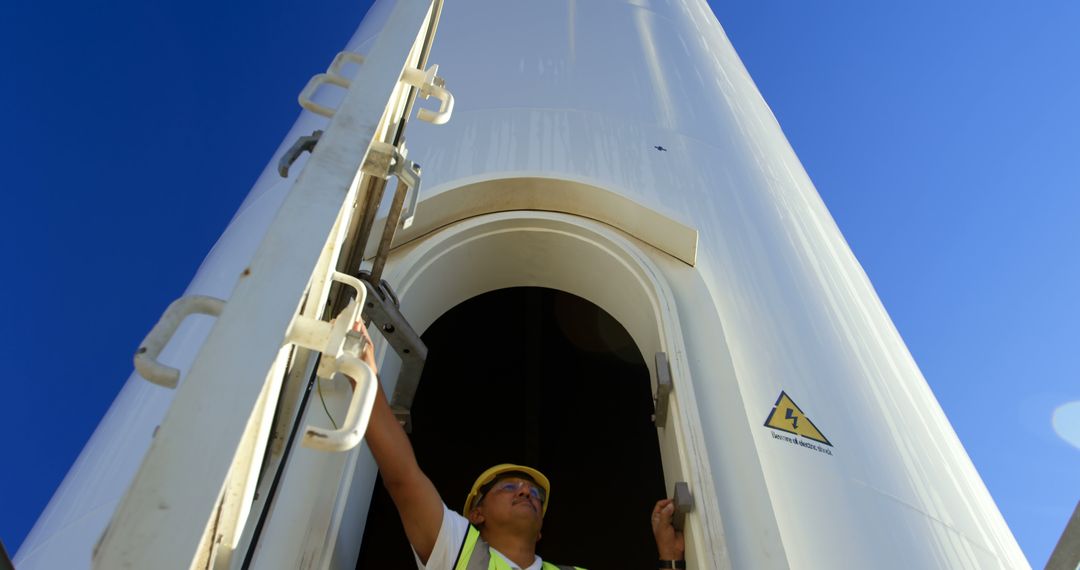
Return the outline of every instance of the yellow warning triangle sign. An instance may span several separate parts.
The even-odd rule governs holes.
[[[782,391],[764,425],[770,428],[794,434],[831,446],[833,446],[827,439],[786,393]]]

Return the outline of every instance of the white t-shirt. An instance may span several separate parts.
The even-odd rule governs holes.
[[[423,564],[415,553],[414,554],[419,570],[452,570],[456,561],[456,557],[469,529],[469,521],[459,514],[451,510],[444,504],[442,522],[438,536],[427,564]],[[532,564],[525,568],[518,566],[493,548],[488,548],[493,556],[498,556],[508,563],[513,570],[542,570],[542,561],[540,557],[534,555],[534,560]]]

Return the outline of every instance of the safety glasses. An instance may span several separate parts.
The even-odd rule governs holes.
[[[542,505],[546,500],[546,494],[543,489],[530,482],[523,480],[504,480],[495,484],[489,492],[509,493],[516,494],[521,490],[523,486],[527,486],[529,490],[529,494],[533,497],[539,500]]]

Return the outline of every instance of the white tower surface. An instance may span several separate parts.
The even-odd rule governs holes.
[[[690,568],[1027,568],[1027,562],[952,428],[865,275],[705,0],[605,0],[553,2],[454,0],[444,8],[430,57],[457,101],[451,122],[438,126],[411,120],[407,132],[408,158],[423,164],[423,188],[415,224],[399,232],[384,275],[401,297],[402,311],[419,333],[453,306],[480,293],[511,286],[544,286],[572,293],[599,305],[627,328],[658,381],[652,354],[667,353],[674,387],[667,424],[658,430],[667,482],[688,481],[696,499],[686,523]],[[19,569],[89,567],[91,553],[127,488],[173,395],[133,375],[15,558]],[[275,510],[263,529],[253,567],[348,567],[356,555],[376,469],[363,445],[330,461],[308,449],[292,455]],[[187,290],[227,299],[297,177],[277,178],[276,159],[298,138],[327,123],[305,111]],[[204,317],[187,321],[161,358],[186,371],[214,323]],[[367,54],[392,9],[393,2],[377,2],[346,49]],[[384,350],[381,372],[392,388],[397,361]],[[250,540],[251,521],[239,525]]]

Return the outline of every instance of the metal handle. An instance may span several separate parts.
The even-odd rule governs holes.
[[[443,87],[436,85],[430,85],[424,98],[433,97],[440,101],[439,111],[435,112],[428,109],[422,108],[418,110],[417,118],[436,125],[441,125],[446,123],[450,120],[454,106],[454,98],[452,94]]]
[[[367,294],[367,286],[358,278],[351,275],[335,271],[333,272],[333,280],[349,286],[355,290],[358,298],[358,303],[361,308],[357,309],[358,314],[364,304]]]
[[[352,52],[344,51],[337,54],[328,69],[328,73],[340,76],[343,68],[345,64],[351,62],[360,65],[364,63],[365,59],[363,55]]]
[[[322,451],[335,452],[348,451],[357,445],[362,439],[370,418],[378,385],[375,374],[365,362],[350,355],[344,354],[337,357],[334,362],[339,371],[353,379],[356,383],[346,417],[341,428],[334,430],[310,426],[305,427],[302,444],[306,447]]]
[[[278,165],[278,173],[283,179],[288,177],[291,166],[300,155],[306,151],[312,153],[323,132],[322,130],[316,130],[310,135],[301,137],[280,157]]]
[[[678,531],[684,531],[686,515],[693,510],[694,503],[692,495],[686,482],[680,481],[676,482],[673,494],[673,502],[675,506],[672,523],[673,527]]]
[[[410,194],[407,206],[401,217],[401,227],[406,230],[411,226],[415,218],[420,190],[421,178],[421,169],[420,165],[410,161],[401,168],[397,173],[398,178],[404,182],[407,186]]]
[[[311,99],[320,86],[327,83],[348,89],[352,83],[339,73],[347,62],[361,64],[365,61],[363,56],[352,52],[340,52],[335,57],[326,73],[321,73],[312,77],[298,96],[298,102],[303,108],[320,115],[329,118],[335,114],[335,110],[326,106],[316,103]]]
[[[361,347],[350,341],[358,336],[353,330],[359,321],[362,309],[366,301],[367,287],[356,277],[334,271],[332,279],[356,289],[356,296],[331,323],[300,315],[295,318],[286,336],[286,344],[294,344],[323,353],[316,373],[321,378],[326,378],[340,372],[352,378],[355,384],[345,420],[340,428],[332,430],[309,425],[305,427],[301,445],[321,451],[338,452],[350,450],[361,441],[369,419],[378,387],[377,379],[371,368],[356,355],[348,353]]]
[[[425,99],[434,98],[440,102],[439,111],[420,108],[417,114],[417,118],[436,125],[445,124],[450,120],[454,105],[454,97],[444,86],[442,80],[436,76],[438,65],[433,65],[426,71],[413,68],[403,70],[402,81],[419,89],[421,94]]]
[[[347,89],[350,85],[349,81],[341,76],[324,73],[320,73],[311,78],[298,97],[298,102],[303,108],[320,115],[328,118],[334,116],[335,110],[329,107],[314,102],[311,98],[320,86],[327,83],[339,86]]]
[[[654,416],[654,422],[657,427],[665,427],[668,419],[671,394],[673,387],[672,383],[670,365],[666,353],[661,351],[655,354],[655,364],[657,383]]]
[[[225,301],[213,297],[201,295],[190,295],[179,298],[170,305],[142,342],[134,357],[134,367],[143,378],[155,384],[168,388],[175,388],[178,384],[180,373],[178,369],[161,364],[157,359],[162,351],[186,317],[193,314],[204,314],[216,317],[220,315],[225,305]]]

